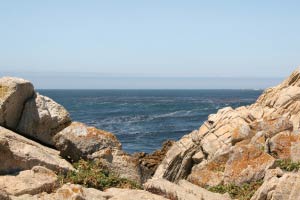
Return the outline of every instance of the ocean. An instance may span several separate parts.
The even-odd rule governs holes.
[[[218,109],[229,106],[234,108],[253,103],[262,92],[261,90],[37,90],[41,94],[47,96],[53,99],[64,106],[70,113],[73,121],[79,121],[98,128],[114,133],[121,142],[124,150],[129,153],[139,152],[143,151],[149,153],[160,148],[163,142],[167,140],[178,140],[184,135],[189,133],[193,130],[198,129],[207,118],[209,114],[216,113]]]

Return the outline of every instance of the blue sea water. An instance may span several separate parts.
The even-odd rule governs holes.
[[[39,90],[40,94],[48,96],[64,106],[70,113],[73,120],[83,122],[89,125],[112,132],[116,135],[121,142],[124,150],[130,153],[143,151],[146,152],[151,152],[161,147],[163,142],[170,139],[177,140],[191,131],[199,128],[202,123],[206,120],[209,114],[216,113],[218,109],[228,106],[235,108],[241,106],[253,103],[262,92],[259,90]]]

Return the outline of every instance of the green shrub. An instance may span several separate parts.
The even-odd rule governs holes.
[[[64,175],[63,174],[59,174],[60,183],[66,183],[79,184],[83,186],[88,187],[95,188],[100,190],[104,190],[111,187],[138,189],[142,187],[133,181],[123,178],[121,178],[113,173],[110,172],[107,167],[103,165],[101,161],[87,161],[81,160],[73,165],[76,171],[71,171]]]
[[[285,159],[287,160],[276,160],[275,165],[277,167],[281,168],[283,170],[291,172],[292,171],[298,171],[300,168],[300,162],[293,162],[289,159]]]
[[[220,185],[212,187],[209,187],[208,190],[212,192],[224,194],[227,193],[232,197],[230,198],[242,200],[247,200],[251,199],[251,198],[260,186],[262,185],[263,181],[261,180],[262,181],[253,182],[245,184],[241,185],[243,186],[232,185],[234,184],[224,185]]]

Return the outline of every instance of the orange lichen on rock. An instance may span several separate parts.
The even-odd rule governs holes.
[[[264,176],[265,171],[273,165],[275,160],[273,157],[252,145],[251,144],[247,145],[234,147],[231,153],[228,161],[225,166],[224,179],[225,183],[233,183],[239,185],[247,182],[256,181],[262,179]]]
[[[293,145],[298,143],[299,141],[300,143],[300,135],[293,132],[287,131],[275,135],[269,142],[270,150],[270,151],[273,156],[279,159],[290,159],[291,157],[291,149]]]

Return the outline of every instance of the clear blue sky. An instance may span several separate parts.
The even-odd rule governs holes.
[[[265,0],[239,1],[227,0],[211,1],[190,0],[186,1],[170,0],[109,0],[105,1],[97,0],[0,0],[0,75],[22,76],[33,81],[38,88],[258,88],[267,87],[278,82],[300,64],[300,11],[300,1]],[[210,79],[208,85],[202,77],[232,77],[232,81],[240,77],[249,77],[231,82],[230,78]],[[263,77],[269,77],[267,82]]]

